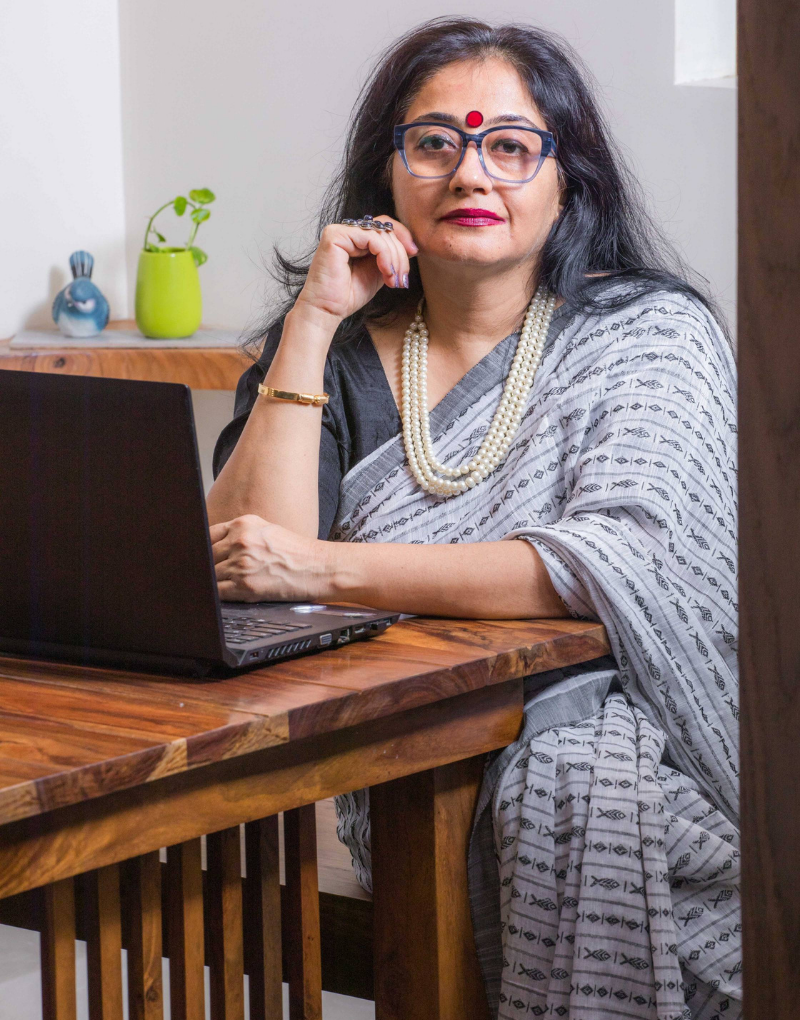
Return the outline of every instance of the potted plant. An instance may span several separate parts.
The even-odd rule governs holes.
[[[194,333],[200,325],[202,316],[202,298],[197,268],[208,260],[205,252],[194,244],[199,226],[211,216],[207,207],[216,197],[211,190],[204,188],[189,191],[189,198],[180,195],[163,205],[150,217],[138,263],[135,303],[136,324],[144,336],[158,339],[187,337]],[[155,218],[171,206],[176,215],[182,218],[188,207],[193,226],[185,247],[171,247],[166,245],[166,239],[154,226]]]

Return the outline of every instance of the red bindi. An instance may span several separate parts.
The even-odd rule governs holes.
[[[482,113],[476,110],[473,110],[468,113],[466,117],[466,124],[470,127],[477,127],[481,125],[484,119]]]

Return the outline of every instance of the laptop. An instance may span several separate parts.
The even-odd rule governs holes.
[[[220,603],[215,577],[190,390],[183,385],[3,370],[0,374],[0,654],[34,656],[200,676],[224,674],[377,636],[398,619],[399,614],[345,606],[301,603]]]

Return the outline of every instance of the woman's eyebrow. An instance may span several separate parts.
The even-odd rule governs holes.
[[[531,119],[523,115],[509,113],[505,113],[492,118],[488,118],[485,122],[486,124],[509,123],[523,123],[533,127],[539,127]]]
[[[431,120],[442,121],[458,125],[458,118],[451,114],[435,111],[434,111],[415,117],[412,122],[427,121]]]
[[[510,113],[506,113],[487,119],[483,124],[514,123],[523,123],[535,128],[539,127],[531,119],[523,115]],[[451,114],[438,111],[432,111],[425,114],[415,117],[412,122],[428,121],[435,120],[458,125],[459,118]]]

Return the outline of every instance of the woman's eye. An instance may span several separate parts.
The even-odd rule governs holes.
[[[492,147],[492,151],[502,154],[513,155],[519,155],[527,152],[527,148],[519,142],[507,139],[496,142]]]
[[[446,136],[438,135],[427,135],[420,139],[418,143],[418,148],[436,151],[452,146],[452,140]]]

